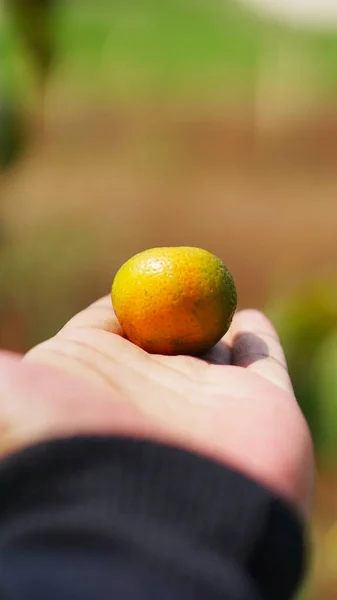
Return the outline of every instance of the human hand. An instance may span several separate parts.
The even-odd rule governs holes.
[[[54,337],[33,348],[23,359],[3,353],[0,363],[0,426],[2,430],[1,456],[30,444],[57,437],[84,434],[132,435],[175,445],[211,458],[241,471],[297,505],[306,514],[310,508],[313,474],[312,446],[309,431],[294,396],[282,349],[275,330],[265,316],[257,311],[245,310],[236,314],[229,332],[204,360],[185,356],[149,355],[124,338],[112,310],[110,298],[105,297],[77,315]]]

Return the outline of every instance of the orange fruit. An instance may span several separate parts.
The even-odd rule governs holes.
[[[200,355],[218,342],[228,329],[236,309],[237,297],[234,280],[221,260],[206,250],[193,247],[165,247],[146,250],[132,257],[119,269],[113,281],[111,295],[113,308],[126,337],[132,342],[148,352],[169,355],[181,354]]]

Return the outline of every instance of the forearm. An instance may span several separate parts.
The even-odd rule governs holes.
[[[143,441],[109,437],[81,437],[32,447],[3,461],[0,467],[1,505],[0,518],[0,596],[14,600],[60,600],[92,600],[119,597],[129,600],[159,598],[163,600],[197,599],[264,600],[285,600],[291,597],[301,578],[304,566],[304,538],[301,521],[292,509],[254,482],[226,467],[180,450]]]

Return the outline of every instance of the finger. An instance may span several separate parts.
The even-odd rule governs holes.
[[[204,366],[211,365],[231,365],[231,350],[227,344],[222,340],[201,356],[197,357],[186,355],[185,356],[179,355],[168,356],[157,354],[151,356],[153,360],[160,363],[166,367],[169,367],[183,374],[191,377],[200,376],[200,371]]]
[[[89,328],[98,329],[121,335],[122,335],[122,330],[113,310],[110,295],[108,295],[101,298],[93,303],[70,319],[67,323],[61,330],[61,332],[70,328]]]
[[[76,315],[53,337],[39,344],[30,350],[24,357],[24,361],[45,363],[84,378],[91,383],[98,384],[101,388],[118,390],[121,395],[128,389],[128,384],[132,389],[139,384],[136,371],[140,372],[142,380],[145,373],[149,378],[153,370],[155,378],[159,377],[159,373],[167,370],[164,365],[149,360],[147,353],[124,338],[122,330],[112,308],[110,296],[106,295]],[[168,382],[173,386],[177,374],[172,371]],[[130,382],[130,371],[135,364],[135,371]]]
[[[21,355],[10,351],[4,350],[0,350],[0,371],[2,371],[6,369],[6,368],[10,368],[20,361],[21,361],[22,357]]]
[[[17,366],[22,360],[22,356],[13,352],[5,351],[0,349],[0,383],[9,376],[15,370]]]
[[[205,353],[202,357],[207,363],[217,365],[227,365],[231,364],[231,350],[229,346],[223,337],[218,343]]]
[[[67,340],[72,334],[75,338],[82,332],[84,336],[90,339],[95,333],[103,335],[107,332],[117,334],[109,337],[112,343],[118,338],[122,337],[122,331],[112,307],[110,296],[107,295],[93,303],[70,319],[62,329],[53,337],[44,341],[31,349],[24,357],[24,361],[36,361],[50,364],[50,365],[64,369],[80,376],[86,375],[86,377],[96,380],[97,376],[96,370],[91,364],[87,362],[87,353],[80,343],[77,348],[74,343],[70,349]]]
[[[230,329],[226,336],[226,340],[232,349],[232,361],[235,366],[243,367],[271,381],[287,391],[293,391],[282,346],[275,329],[267,317],[262,313],[256,310],[244,310],[237,313],[234,318]]]

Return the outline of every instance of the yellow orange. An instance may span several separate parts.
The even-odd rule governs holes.
[[[233,278],[221,260],[206,250],[193,247],[165,247],[146,250],[130,258],[118,271],[113,281],[111,294],[113,308],[126,337],[135,344],[148,352],[169,355],[181,354],[200,355],[218,342],[229,328],[237,303],[237,295]]]

